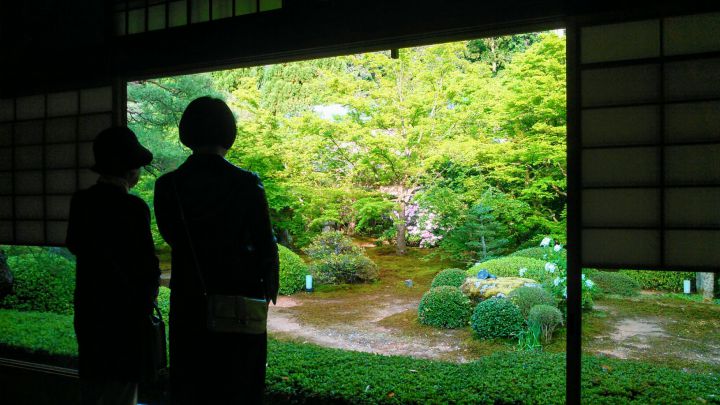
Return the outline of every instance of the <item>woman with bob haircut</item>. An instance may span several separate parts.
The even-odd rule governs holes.
[[[278,290],[278,257],[276,241],[271,226],[267,202],[262,184],[256,174],[235,166],[223,158],[236,139],[235,117],[227,105],[221,100],[209,97],[202,97],[192,101],[183,113],[179,126],[180,141],[192,150],[192,155],[174,171],[160,177],[156,183],[154,204],[159,230],[172,249],[171,305],[170,310],[170,371],[172,404],[254,404],[263,402],[267,348],[267,336],[263,319],[262,333],[243,333],[218,331],[208,327],[208,301],[214,296],[246,297],[264,303],[275,302]]]

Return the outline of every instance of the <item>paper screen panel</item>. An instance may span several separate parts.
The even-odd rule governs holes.
[[[23,220],[27,219],[34,220],[42,220],[44,216],[44,202],[42,196],[17,196],[15,199],[15,211],[17,218]]]
[[[665,190],[665,221],[667,226],[674,227],[716,227],[720,228],[720,188],[716,187],[702,187],[694,188],[685,187],[681,188],[669,188]]]
[[[594,149],[582,151],[583,186],[597,186],[651,186],[658,185],[660,181],[659,148],[653,147],[638,147],[632,148]]]
[[[701,59],[689,61],[675,62],[670,62],[665,65],[665,98],[670,101],[703,99],[720,97],[720,58],[712,59]]]
[[[665,110],[665,139],[669,142],[687,142],[710,141],[720,141],[720,101],[706,102],[671,104],[666,105]]]
[[[617,266],[660,265],[660,231],[650,230],[622,229],[585,229],[582,234],[582,249],[583,263],[590,265],[612,264]]]
[[[670,146],[666,148],[665,155],[665,165],[666,169],[665,182],[668,185],[720,185],[720,144],[706,145]]]
[[[628,145],[657,143],[659,139],[660,127],[660,106],[638,106],[636,107],[609,108],[585,110],[582,114],[582,140],[584,146]]]
[[[47,113],[48,117],[74,115],[78,113],[78,91],[69,91],[71,92],[53,93],[48,95],[47,104]]]
[[[582,220],[583,226],[590,227],[640,227],[660,226],[660,194],[659,189],[596,189],[592,190],[584,190],[582,194]]]
[[[668,230],[665,235],[666,244],[665,253],[665,261],[668,266],[698,266],[717,269],[720,268],[720,231],[716,230]]]
[[[23,221],[17,220],[15,230],[18,244],[33,245],[43,244],[45,241],[45,229],[43,221]]]
[[[646,20],[643,21],[586,27],[582,28],[581,61],[587,63],[645,58],[658,56],[660,51],[659,20]]]
[[[664,53],[667,55],[677,55],[720,51],[720,13],[708,13],[677,17],[666,18],[664,22]]]
[[[657,101],[660,95],[658,85],[660,74],[659,65],[654,64],[635,66],[584,70],[581,75],[582,99],[582,105],[586,107],[594,106],[626,104]]]

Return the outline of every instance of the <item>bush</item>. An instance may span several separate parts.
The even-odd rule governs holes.
[[[344,254],[332,255],[325,258],[316,260],[310,267],[310,272],[317,278],[318,283],[333,284],[351,283],[370,282],[377,279],[378,275],[378,269],[374,262],[364,255]]]
[[[314,238],[310,245],[303,249],[308,256],[313,259],[322,259],[329,256],[345,254],[351,254],[358,255],[362,254],[362,250],[357,246],[353,244],[351,239],[339,231],[330,231],[326,232],[322,232]]]
[[[524,277],[533,279],[539,281],[544,281],[550,276],[544,269],[546,262],[542,260],[517,256],[509,256],[490,260],[474,265],[467,271],[467,275],[472,276],[476,276],[481,269],[487,269],[490,273],[499,277]],[[526,269],[521,276],[520,269]]]
[[[514,290],[508,295],[508,299],[518,307],[522,313],[523,317],[527,319],[530,311],[534,306],[543,304],[553,306],[557,305],[555,299],[551,293],[540,287],[528,287],[524,286]]]
[[[352,244],[352,240],[341,233],[336,231],[322,233],[316,237],[310,245],[304,250],[314,260],[310,267],[310,272],[316,277],[318,282],[333,284],[367,282],[376,280],[378,276],[378,268],[369,258],[365,256],[362,249]]]
[[[443,328],[457,328],[467,325],[471,310],[470,301],[457,287],[449,286],[442,286],[433,288],[424,294],[420,301],[418,309],[418,319],[420,323],[427,325]]]
[[[548,260],[548,254],[549,248],[541,247],[530,247],[513,252],[508,256],[513,257],[523,257],[536,259],[544,261]],[[562,249],[560,253],[562,258],[566,260],[567,252],[565,249]]]
[[[662,291],[667,292],[683,292],[683,281],[687,279],[695,281],[695,273],[689,272],[657,271],[633,270],[621,270],[620,273],[628,276],[639,284],[641,289]]]
[[[165,322],[167,328],[169,324],[169,320],[170,300],[171,290],[168,288],[160,285],[157,300],[162,316],[162,317]]]
[[[597,271],[592,276],[592,281],[599,287],[602,294],[610,294],[630,297],[638,294],[640,287],[636,281],[627,275],[622,273],[605,271]]]
[[[476,307],[471,318],[471,327],[479,338],[484,339],[514,337],[523,330],[525,321],[519,308],[509,300],[502,298],[492,298],[479,303]]]
[[[61,314],[73,314],[73,297],[75,281],[75,269],[74,263],[61,256],[44,251],[13,256],[8,259],[8,264],[14,276],[13,292],[4,298],[0,306],[6,308],[24,311],[32,311],[51,312]]]
[[[305,277],[308,273],[308,267],[298,255],[282,245],[278,245],[279,260],[280,264],[279,277],[279,293],[282,295],[289,295],[294,293],[303,289],[305,284]]]
[[[460,269],[452,268],[443,270],[436,275],[431,284],[431,288],[442,286],[446,286],[461,287],[467,277],[466,272]]]
[[[543,338],[546,342],[550,340],[556,328],[563,323],[563,316],[560,310],[554,306],[543,304],[533,306],[529,312],[528,319],[528,325],[539,325],[542,332]]]

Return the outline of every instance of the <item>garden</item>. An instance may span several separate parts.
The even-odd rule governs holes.
[[[207,94],[225,99],[238,119],[238,139],[225,159],[260,175],[265,187],[280,255],[280,297],[269,313],[268,403],[563,403],[565,391],[566,285],[565,39],[562,32],[544,32],[402,49],[397,59],[380,52],[128,83],[128,123],[156,158],[133,192],[151,205],[155,177],[176,168],[190,153],[177,140],[177,122],[188,101]],[[582,281],[583,397],[587,403],[720,403],[720,305],[718,279],[707,273],[583,269]],[[64,248],[1,246],[0,315],[0,355],[72,367],[77,363],[73,320],[74,258]],[[169,304],[170,250],[152,225],[164,278],[158,301],[166,317]]]

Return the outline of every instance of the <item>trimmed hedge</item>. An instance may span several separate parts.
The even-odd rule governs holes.
[[[695,280],[695,273],[691,272],[657,271],[633,270],[620,270],[620,273],[628,276],[634,280],[639,284],[641,289],[662,291],[669,292],[683,292],[683,281],[687,279],[691,280],[694,286]]]
[[[268,358],[266,399],[268,404],[385,404],[418,403],[499,404],[521,403],[534,404],[563,404],[565,399],[565,354],[559,353],[502,352],[493,354],[476,361],[462,364],[323,348],[314,345],[280,341],[270,338],[268,344]],[[717,403],[720,396],[720,377],[716,374],[694,374],[637,361],[613,359],[586,355],[583,359],[583,403]],[[25,330],[23,336],[30,337],[45,333],[44,339],[36,339],[32,350],[24,341],[16,339],[16,343],[29,350],[42,351],[75,356],[74,335],[68,336],[72,329],[72,316],[0,310],[0,350],[8,348],[8,340],[19,334],[19,329]],[[56,344],[62,341],[73,343],[64,348]]]
[[[513,252],[508,256],[515,257],[523,257],[532,258],[545,261],[548,259],[548,254],[552,248],[542,247],[530,247]],[[567,253],[566,249],[562,249],[561,252],[562,258],[566,259]]]
[[[473,312],[471,319],[471,326],[478,338],[483,339],[506,338],[517,336],[524,328],[525,324],[525,320],[519,308],[509,300],[505,298],[491,298],[479,303]]]
[[[460,269],[453,268],[443,270],[436,275],[431,284],[431,288],[442,286],[451,286],[460,288],[465,281],[467,276],[465,271]]]
[[[300,257],[289,249],[282,245],[278,245],[278,250],[280,266],[279,275],[279,294],[284,295],[289,295],[294,293],[303,289],[305,285],[305,277],[308,273],[308,267]]]
[[[489,260],[485,262],[479,263],[471,267],[467,272],[467,276],[476,276],[479,271],[486,268],[490,273],[500,277],[524,277],[533,279],[539,281],[544,281],[549,278],[552,274],[548,273],[544,270],[546,262],[542,260],[518,256],[509,256]],[[527,269],[523,276],[519,276],[521,267]]]
[[[608,271],[598,271],[592,274],[592,280],[600,290],[601,294],[607,294],[631,297],[639,294],[640,286],[634,279],[623,273]]]
[[[418,308],[418,318],[419,322],[426,325],[444,328],[457,328],[467,325],[471,310],[470,300],[465,296],[459,288],[451,286],[441,286],[433,288],[424,294],[420,301]]]
[[[4,298],[0,303],[0,307],[26,311],[33,311],[52,312],[60,314],[73,314],[73,296],[75,284],[75,263],[59,255],[43,251],[42,252],[22,254],[18,256],[9,257],[7,263],[14,276],[13,292]]]
[[[552,306],[556,306],[556,301],[552,294],[543,288],[537,287],[530,287],[524,286],[512,291],[507,298],[519,308],[524,318],[528,318],[529,313],[534,306],[543,304]]]

